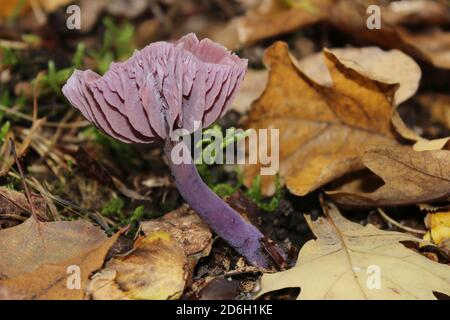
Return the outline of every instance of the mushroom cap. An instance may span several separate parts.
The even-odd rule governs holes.
[[[157,139],[165,139],[175,129],[186,129],[189,133],[198,128],[193,125],[199,123],[201,128],[207,127],[225,114],[236,94],[247,69],[247,60],[239,57],[222,46],[208,39],[199,40],[192,32],[174,43],[166,42],[155,42],[134,53],[132,57],[124,62],[111,64],[108,71],[102,76],[90,70],[83,71],[75,70],[62,89],[63,93],[74,107],[78,110],[92,123],[109,135],[125,143],[150,143]]]

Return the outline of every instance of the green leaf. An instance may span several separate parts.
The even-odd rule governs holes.
[[[0,131],[0,141],[3,143],[6,136],[9,131],[10,127],[10,123],[11,122],[7,121],[1,126]]]

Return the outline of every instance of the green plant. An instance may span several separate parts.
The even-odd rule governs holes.
[[[115,60],[121,60],[129,57],[132,53],[134,49],[133,41],[134,27],[128,23],[121,25],[117,25],[111,18],[107,17],[102,21],[105,27],[105,31],[103,37],[102,47],[97,51],[92,51],[88,54],[93,57],[97,64],[97,69],[100,74],[104,74],[108,69],[110,64]]]
[[[9,131],[10,127],[10,123],[11,122],[7,121],[0,127],[0,141],[3,143],[6,136]]]
[[[201,147],[206,144],[206,147],[202,149],[201,161],[196,165],[199,173],[213,191],[221,197],[228,196],[240,189],[243,185],[243,181],[242,172],[237,171],[238,177],[238,183],[234,186],[228,183],[213,183],[208,163],[215,163],[216,151],[213,137],[217,135],[221,136],[222,133],[222,129],[219,125],[215,125],[210,128],[205,129],[202,135],[202,139],[198,141],[196,147]],[[270,212],[275,210],[279,207],[279,203],[281,198],[281,188],[278,174],[276,180],[276,188],[275,195],[269,200],[263,199],[261,192],[261,176],[256,176],[252,183],[252,186],[246,191],[246,195],[262,209]],[[229,145],[240,141],[246,138],[252,133],[251,129],[244,131],[237,131],[233,126],[227,130],[227,134],[221,143],[220,147],[224,149]]]
[[[261,176],[259,175],[253,179],[251,187],[246,191],[246,195],[262,209],[269,212],[275,211],[279,206],[282,194],[282,190],[278,174],[276,177],[275,184],[276,188],[274,196],[268,201],[263,199],[261,191]]]
[[[99,130],[92,126],[83,130],[82,133],[85,137],[94,141],[102,146],[109,151],[114,158],[119,160],[123,164],[129,165],[135,163],[129,159],[138,159],[134,148],[132,145],[119,142],[104,134]]]
[[[101,214],[108,216],[116,215],[120,220],[122,220],[126,219],[125,215],[123,214],[124,202],[120,197],[114,197],[109,200],[101,210]]]
[[[1,45],[2,55],[2,65],[5,66],[12,67],[16,66],[19,62],[20,61],[18,57],[16,52],[12,49],[7,47],[2,47]]]
[[[83,64],[83,60],[85,55],[85,46],[82,42],[77,45],[77,49],[73,56],[72,61],[72,66],[63,69],[57,70],[54,61],[50,60],[48,63],[48,69],[47,74],[34,79],[32,83],[36,85],[36,81],[39,81],[39,84],[44,91],[49,89],[57,95],[62,96],[61,87],[67,80],[76,68],[80,68]]]

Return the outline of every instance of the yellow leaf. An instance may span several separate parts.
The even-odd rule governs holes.
[[[425,238],[434,243],[438,245],[450,238],[450,212],[437,212],[435,213],[428,213],[425,219],[425,224],[429,230],[425,236]]]
[[[391,129],[391,117],[393,110],[393,99],[397,85],[382,83],[371,79],[346,66],[330,51],[324,51],[326,64],[333,83],[332,87],[324,86],[316,83],[298,69],[296,60],[290,55],[286,43],[276,42],[265,53],[265,63],[270,69],[268,84],[260,98],[253,103],[247,124],[251,128],[279,128],[280,171],[281,181],[286,183],[289,190],[296,195],[304,195],[345,174],[364,168],[360,158],[367,147],[378,145],[395,145],[397,142]],[[273,176],[262,176],[262,192],[267,195],[273,194],[275,188]],[[249,186],[260,171],[260,165],[248,165],[245,172],[245,183]]]
[[[81,220],[77,221],[42,222],[38,224],[35,219],[31,218],[20,225],[0,231],[0,274],[7,279],[0,281],[0,286],[5,288],[12,294],[22,299],[83,299],[89,275],[103,265],[106,254],[117,239],[118,234],[110,238],[99,228],[86,221]],[[68,272],[70,265],[79,268],[80,288],[68,289],[67,282],[70,275]]]
[[[107,263],[105,268],[101,270],[99,274],[94,275],[88,290],[93,299],[130,299],[157,300],[176,299],[180,297],[184,289],[188,274],[187,269],[188,260],[181,245],[168,233],[164,231],[155,231],[137,244],[134,251],[123,257],[114,258]]]
[[[433,292],[439,292],[450,295],[450,266],[432,261],[399,243],[405,241],[422,242],[422,240],[406,234],[379,230],[372,225],[363,226],[346,220],[333,204],[325,204],[324,209],[328,218],[319,218],[314,222],[310,216],[306,216],[307,222],[317,239],[309,241],[302,247],[296,265],[289,270],[277,273],[263,275],[261,283],[261,291],[259,295],[284,288],[299,287],[302,289],[297,299],[436,299]]]
[[[356,207],[376,207],[392,205],[401,205],[423,203],[435,200],[448,200],[450,196],[450,150],[415,151],[409,146],[380,146],[369,149],[364,155],[362,160],[365,166],[382,179],[382,183],[373,191],[367,193],[367,187],[375,180],[373,176],[367,176],[348,181],[338,189],[327,192],[335,202],[341,205]]]

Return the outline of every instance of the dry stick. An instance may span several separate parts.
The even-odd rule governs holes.
[[[413,228],[406,226],[403,225],[396,221],[390,217],[380,208],[377,208],[378,212],[381,216],[384,219],[388,222],[392,224],[400,229],[413,233],[420,234],[425,234],[426,232],[426,231]]]
[[[59,128],[57,127],[72,129],[80,128],[89,126],[90,125],[88,121],[78,121],[80,122],[62,124],[58,122],[47,122],[43,124],[43,126],[48,127],[54,127]],[[28,121],[33,122],[33,117],[20,112],[20,111],[15,110],[2,105],[0,105],[0,111],[4,112],[8,114],[11,114],[20,118]]]
[[[14,140],[10,138],[10,144],[14,159],[19,171],[20,177],[22,181],[27,199],[30,206],[31,211],[33,218],[37,224],[37,228],[40,239],[41,239],[44,251],[46,251],[47,247],[45,243],[41,227],[41,223],[33,205],[30,191],[29,191],[27,183],[25,178],[23,172],[21,165],[18,159],[15,147]]]
[[[39,219],[35,210],[34,206],[32,202],[31,194],[28,188],[28,186],[25,180],[22,168],[17,156],[14,141],[13,139],[10,139],[11,152],[12,152],[14,159],[15,162],[18,168],[19,174],[22,181],[26,196],[28,202],[30,206],[31,212],[34,219],[39,223]]]

